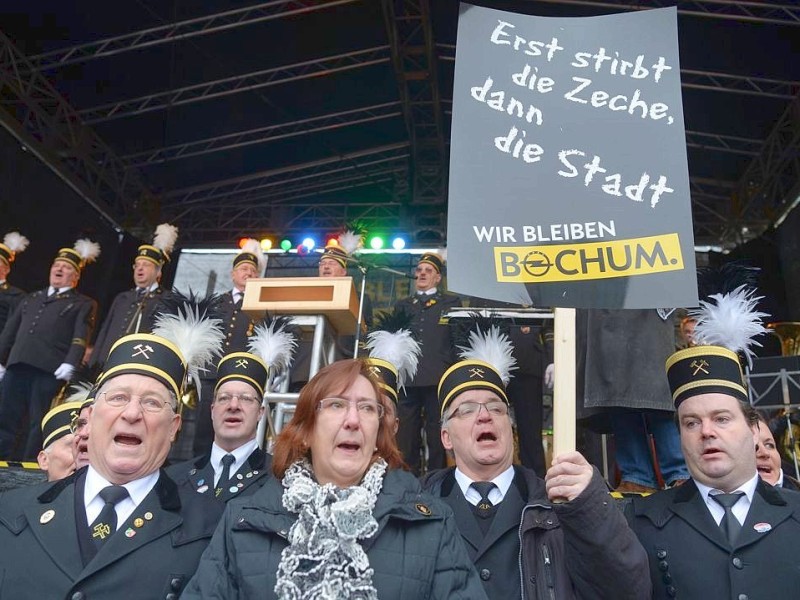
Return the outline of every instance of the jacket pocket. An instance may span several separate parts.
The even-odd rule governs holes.
[[[542,598],[549,600],[557,600],[555,585],[556,579],[554,571],[553,558],[552,553],[546,543],[542,543],[540,547],[540,558],[542,566],[542,571],[539,579],[542,592]]]

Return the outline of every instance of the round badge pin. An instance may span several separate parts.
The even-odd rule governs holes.
[[[200,479],[199,481],[198,479],[197,485],[200,486],[204,485],[205,481],[204,479]]]
[[[126,537],[131,538],[135,536],[136,535],[136,531],[134,529],[130,528],[127,528],[125,532]]]
[[[135,527],[140,528],[144,525],[144,520],[141,518],[138,517],[134,519],[134,525]]]
[[[148,521],[152,520],[154,517],[153,513],[149,511],[144,514],[144,519]]]
[[[54,517],[55,515],[55,511],[51,509],[50,509],[46,511],[40,516],[40,523],[42,524],[46,524],[50,522]]]
[[[243,475],[241,474],[237,474],[237,479],[241,480],[243,479]]]
[[[430,516],[432,513],[431,509],[426,505],[421,503],[419,503],[415,505],[416,510],[420,513],[425,516]]]
[[[252,472],[248,472],[250,473],[247,473],[245,477],[248,478],[248,479],[253,477],[253,473]]]
[[[759,522],[760,523],[756,523],[753,527],[756,532],[760,533],[764,533],[769,532],[772,528],[772,527],[769,523]]]
[[[201,486],[197,488],[197,492],[203,494],[201,493],[205,493],[209,488],[209,486],[207,485],[201,485]]]
[[[231,493],[235,493],[239,491],[239,488],[236,486],[232,486],[229,488],[229,492]]]

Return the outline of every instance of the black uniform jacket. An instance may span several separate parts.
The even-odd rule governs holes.
[[[768,600],[797,598],[800,591],[800,494],[771,486],[759,480],[748,514],[734,545],[730,546],[724,533],[715,522],[694,482],[690,480],[683,485],[642,498],[634,498],[626,510],[630,523],[648,554],[655,599],[675,598],[708,600],[738,598],[752,600]]]
[[[222,504],[186,490],[182,490],[162,472],[157,483],[128,519],[85,567],[82,561],[76,524],[76,506],[83,510],[83,498],[75,498],[77,478],[85,478],[86,468],[63,480],[14,490],[0,496],[0,585],[0,597],[18,600],[68,599],[81,600],[123,598],[131,600],[177,599],[196,569],[201,555],[210,540],[223,509]]]
[[[25,295],[24,291],[5,282],[0,285],[0,331],[1,333],[8,319],[18,304],[21,302]]]
[[[648,578],[646,554],[608,493],[608,489],[596,469],[589,485],[579,497],[570,502],[554,505],[548,501],[544,482],[530,469],[515,465],[514,481],[501,502],[485,537],[454,476],[454,468],[435,471],[423,479],[423,488],[434,496],[439,496],[452,507],[465,546],[478,571],[488,597],[494,599],[512,598],[558,600],[591,599],[604,600],[633,599],[644,600],[650,598],[651,586]]]
[[[34,292],[26,296],[12,314],[0,336],[0,363],[7,367],[19,363],[26,364],[52,373],[64,362],[76,367],[80,365],[86,346],[94,327],[97,307],[95,300],[78,293],[74,288],[48,298],[46,289]]]
[[[223,348],[221,357],[233,352],[247,351],[248,340],[253,334],[255,325],[259,322],[251,319],[248,315],[241,311],[241,307],[237,307],[233,300],[233,293],[229,291],[220,295],[219,301],[215,308],[215,317],[221,319],[224,335]],[[202,379],[216,379],[216,365],[217,359],[212,367],[202,373]]]
[[[396,308],[401,308],[412,315],[412,326],[414,335],[420,343],[422,353],[414,380],[408,383],[409,386],[433,386],[438,385],[441,376],[455,360],[455,352],[451,338],[449,325],[440,324],[441,315],[449,309],[461,306],[461,300],[458,296],[438,291],[434,294],[420,299],[416,295],[401,300],[396,303]]]
[[[168,475],[180,486],[184,486],[198,493],[213,497],[226,502],[234,497],[251,495],[264,485],[271,475],[272,456],[257,447],[250,455],[245,463],[233,474],[227,485],[221,486],[219,496],[215,494],[213,467],[210,463],[210,453],[195,458],[191,460],[176,464],[167,468]]]
[[[136,289],[124,291],[120,293],[115,297],[110,309],[103,322],[94,345],[90,366],[103,365],[113,344],[120,338],[133,333],[151,333],[155,324],[155,320],[159,313],[160,301],[164,293],[163,287],[159,286],[153,290],[146,293],[139,299]]]

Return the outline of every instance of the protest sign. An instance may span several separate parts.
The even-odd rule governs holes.
[[[513,303],[580,308],[635,308],[693,306],[697,304],[694,248],[678,58],[676,9],[670,8],[588,18],[549,18],[528,16],[462,4],[459,20],[453,100],[448,217],[448,287],[455,292]]]

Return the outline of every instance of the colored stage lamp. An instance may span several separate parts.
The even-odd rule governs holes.
[[[281,242],[280,246],[281,248],[284,252],[288,252],[292,247],[292,245],[291,241],[287,239],[283,239]]]
[[[302,244],[299,244],[296,249],[299,256],[305,256],[309,253],[309,249],[306,245]]]
[[[243,237],[239,239],[238,243],[238,247],[241,249],[243,248],[245,244],[250,238],[244,237]]]
[[[406,243],[404,239],[400,237],[396,237],[392,242],[392,245],[393,249],[397,250],[401,250],[405,248]]]
[[[260,246],[263,252],[264,251],[268,251],[272,249],[273,244],[272,240],[267,238],[264,238],[260,240]]]
[[[326,247],[338,247],[339,243],[338,238],[334,237],[332,237],[328,239],[326,243]]]
[[[312,238],[308,237],[303,239],[302,244],[307,250],[308,251],[312,250],[315,246],[315,242]]]
[[[373,236],[369,241],[370,248],[374,250],[379,250],[383,248],[384,242],[383,238],[377,236]]]

